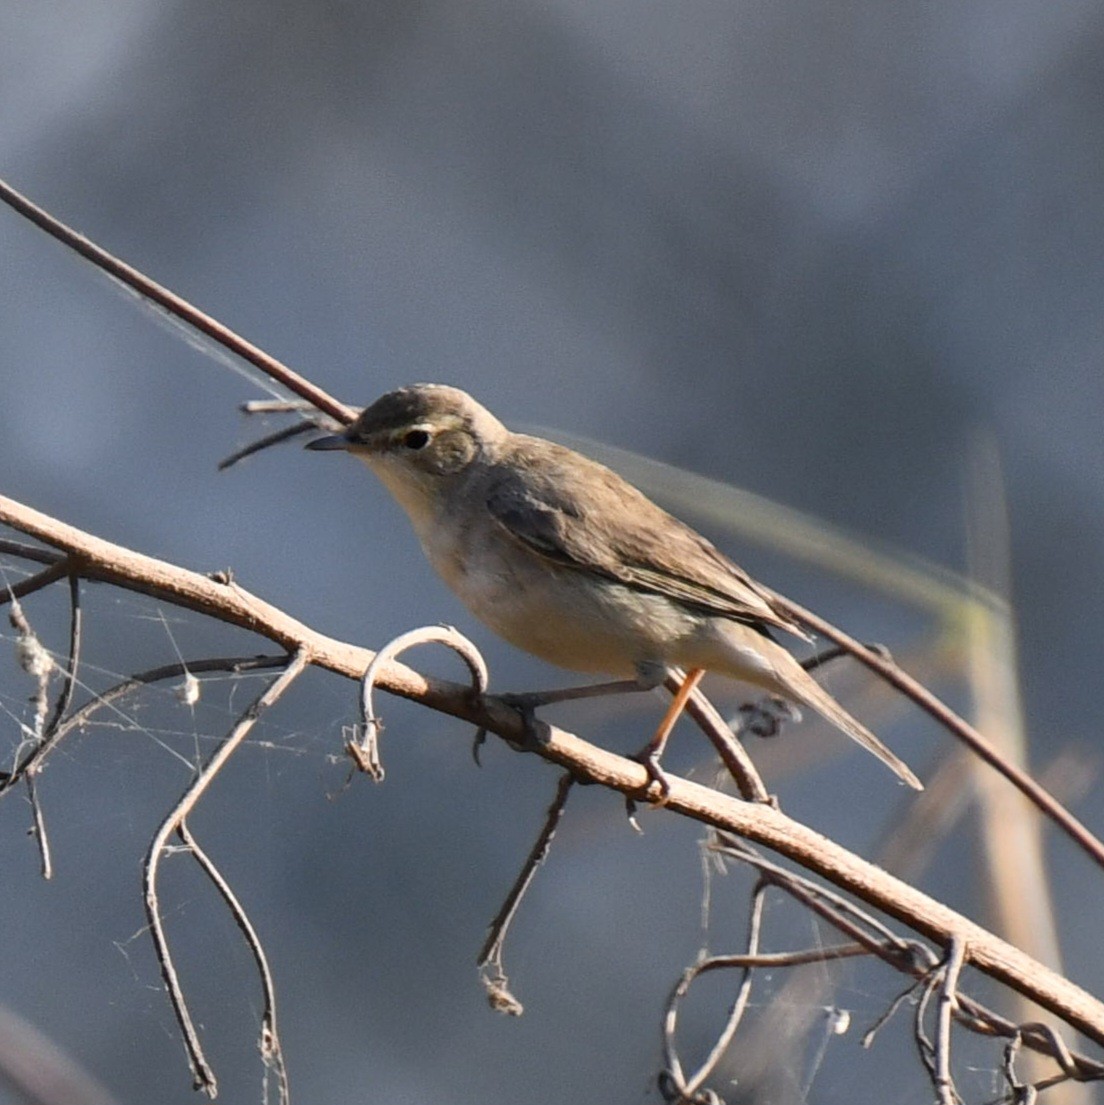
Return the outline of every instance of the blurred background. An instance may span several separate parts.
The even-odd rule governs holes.
[[[544,426],[648,455],[814,514],[864,540],[964,571],[974,458],[999,454],[1008,512],[1010,582],[1031,763],[1098,746],[1104,535],[1101,342],[1104,337],[1104,12],[1088,0],[943,3],[698,0],[420,3],[87,3],[41,0],[0,13],[0,175],[76,227],[353,404],[409,381],[446,381],[471,391],[511,425]],[[506,960],[526,1016],[508,1021],[487,1009],[473,965],[485,929],[536,833],[556,780],[551,768],[492,745],[477,771],[462,725],[385,700],[387,782],[345,784],[340,728],[355,717],[354,686],[313,675],[267,721],[190,823],[250,909],[274,965],[293,1092],[299,1102],[655,1101],[662,1002],[700,943],[698,831],[655,814],[634,834],[613,795],[576,793],[553,855],[523,908]],[[430,574],[403,517],[365,471],[343,458],[276,449],[220,475],[216,461],[271,426],[247,424],[235,405],[260,393],[192,349],[17,216],[0,210],[0,491],[96,534],[201,571],[231,567],[239,583],[325,632],[375,647],[415,624],[452,622],[486,648],[494,686],[519,690],[570,679],[493,641]],[[20,797],[1,809],[0,1001],[71,1053],[120,1101],[194,1101],[183,1053],[143,927],[139,863],[156,825],[259,682],[214,681],[194,710],[156,691],[59,752],[40,784],[58,870],[43,884]],[[852,1030],[835,1037],[812,1003],[793,1010],[814,1025],[778,1071],[758,1082],[746,1057],[715,1088],[730,1100],[886,1102],[931,1100],[900,1014],[867,1053],[857,1041],[901,986],[886,970],[848,965],[821,1006],[850,1012]],[[164,909],[225,1101],[260,1101],[256,986],[249,957],[210,889],[178,858],[167,875]],[[872,857],[909,801],[880,767],[809,723],[754,751],[788,812]],[[764,581],[918,665],[943,628],[886,595],[755,543],[714,518],[708,533]],[[261,646],[131,595],[88,589],[87,678],[96,686],[157,663]],[[1047,837],[1063,949],[1071,976],[1101,994],[1101,877],[1065,841]],[[832,684],[925,775],[951,742],[851,672]],[[984,922],[988,907],[969,815],[937,849],[922,885]],[[566,707],[555,718],[611,748],[635,748],[660,708],[655,701]],[[732,951],[742,937],[747,876],[734,873],[718,896],[710,947]],[[0,689],[15,745],[31,684],[6,659]],[[57,594],[26,609],[49,647],[65,648],[64,600]],[[719,985],[688,1023],[687,1054],[705,1048],[728,991]],[[776,947],[807,946],[813,925],[778,901]],[[703,743],[687,729],[672,763],[709,777]],[[976,1099],[997,1091],[990,1048],[961,1086]],[[927,672],[958,706],[971,705],[967,685],[945,669]],[[1078,815],[1103,832],[1098,790],[1074,794]],[[459,679],[459,663],[428,650],[410,662]]]

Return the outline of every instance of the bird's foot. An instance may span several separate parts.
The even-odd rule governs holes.
[[[645,799],[652,805],[663,807],[667,802],[671,789],[671,777],[663,768],[660,761],[660,751],[650,744],[630,757],[644,767],[649,779],[638,796]],[[629,798],[630,816],[633,799]]]
[[[625,795],[625,811],[631,827],[638,833],[644,833],[636,817],[636,811],[639,800],[644,799],[652,808],[663,808],[668,803],[671,787],[671,779],[660,764],[658,755],[646,749],[630,758],[642,764],[649,775],[648,781],[638,793]]]
[[[801,713],[791,702],[779,696],[768,696],[751,703],[746,703],[740,706],[739,711],[740,716],[737,730],[740,734],[749,733],[762,738],[771,738],[779,735],[785,723],[801,721]]]
[[[520,751],[537,751],[547,746],[547,724],[536,717],[536,710],[548,702],[548,696],[539,692],[528,692],[524,693],[505,693],[498,696],[503,703],[517,711],[523,722],[523,738],[519,741],[511,741],[511,746]]]

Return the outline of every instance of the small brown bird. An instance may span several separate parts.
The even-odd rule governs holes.
[[[307,448],[346,450],[369,466],[405,510],[433,567],[476,617],[513,645],[563,668],[633,679],[643,688],[660,684],[672,666],[717,672],[815,710],[892,769],[908,786],[923,789],[910,768],[832,698],[770,634],[776,629],[809,639],[748,575],[695,531],[666,512],[611,470],[567,448],[537,437],[514,433],[465,392],[445,385],[414,385],[385,394],[367,407],[344,433],[315,440]]]

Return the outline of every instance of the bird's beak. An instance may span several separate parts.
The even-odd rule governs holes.
[[[314,439],[305,445],[306,449],[318,451],[343,451],[349,448],[350,442],[344,434],[337,434]]]

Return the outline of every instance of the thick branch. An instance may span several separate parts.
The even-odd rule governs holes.
[[[1104,1046],[1104,1003],[973,922],[768,805],[743,802],[703,786],[672,776],[665,809],[766,846],[905,924],[947,949],[954,939],[965,944],[969,963],[1020,993]],[[325,637],[229,581],[218,581],[109,543],[0,496],[0,521],[69,554],[79,574],[161,598],[257,633],[304,657],[307,662],[359,680],[375,653]],[[477,698],[467,686],[424,677],[396,662],[378,675],[376,686],[482,727],[513,743],[525,743],[525,727],[518,712],[494,697]],[[639,797],[651,781],[643,765],[603,750],[565,731],[549,726],[540,756],[569,769],[578,777]]]

